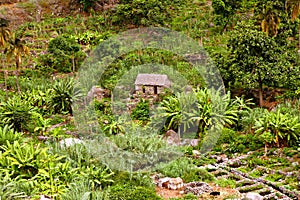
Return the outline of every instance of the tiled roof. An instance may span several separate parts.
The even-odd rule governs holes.
[[[159,86],[168,86],[168,88],[171,84],[171,81],[169,80],[167,75],[157,74],[138,74],[135,83],[135,85]]]

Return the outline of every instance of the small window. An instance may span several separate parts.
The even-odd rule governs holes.
[[[154,94],[157,94],[158,91],[156,90],[158,89],[157,86],[154,86]]]
[[[142,88],[142,92],[145,93],[146,93],[146,90],[144,86]]]

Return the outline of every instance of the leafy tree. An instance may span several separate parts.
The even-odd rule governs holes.
[[[8,46],[6,47],[5,52],[7,55],[8,60],[10,60],[12,56],[13,57],[15,58],[16,72],[16,81],[18,89],[18,93],[20,94],[20,87],[18,77],[19,76],[22,59],[22,55],[29,55],[29,49],[26,45],[24,41],[18,38],[14,35],[13,36],[9,42]]]
[[[59,36],[49,41],[48,50],[49,54],[46,54],[39,57],[39,61],[41,66],[46,66],[51,68],[60,72],[71,72],[71,71],[75,72],[76,70],[80,65],[86,56],[84,52],[81,51],[81,49],[80,45],[76,42],[75,38],[73,38],[65,36]]]
[[[250,88],[258,87],[259,101],[261,107],[263,104],[263,85],[272,86],[277,85],[279,81],[284,82],[288,75],[287,72],[291,66],[284,48],[283,48],[278,45],[273,37],[269,37],[267,34],[256,29],[251,26],[245,24],[232,32],[231,37],[228,42],[228,45],[230,53],[228,57],[227,70],[234,75],[235,82],[239,82]]]
[[[139,26],[140,25],[155,25],[159,24],[162,25],[166,23],[171,17],[171,12],[179,6],[184,4],[186,0],[167,0],[163,1],[155,0],[121,0],[115,11],[113,21],[116,23],[123,25],[127,23]]]
[[[276,36],[278,32],[279,27],[281,20],[281,16],[283,12],[284,14],[284,2],[281,0],[270,1],[266,0],[260,0],[257,5],[255,9],[255,14],[259,15],[258,16],[258,20],[260,21],[262,31],[266,33],[267,35]]]
[[[215,21],[217,25],[221,25],[223,27],[223,31],[226,31],[226,29],[228,25],[233,19],[236,14],[236,13],[240,7],[241,9],[241,1],[235,0],[213,0],[212,2],[212,6],[216,15]]]

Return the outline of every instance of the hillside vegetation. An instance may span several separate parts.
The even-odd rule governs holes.
[[[254,191],[264,196],[295,199],[299,197],[300,139],[300,97],[299,60],[300,46],[299,1],[281,0],[163,0],[1,0],[0,5],[0,57],[1,61],[0,82],[0,180],[0,199],[41,199],[41,194],[53,199],[165,199],[158,191],[151,178],[156,175],[182,178],[184,182],[206,182],[215,187],[231,188],[237,190],[236,194],[221,194],[220,199],[240,197],[239,193]],[[111,55],[118,54],[118,43],[113,39],[125,31],[149,27],[161,27],[184,34],[206,51],[208,69],[218,69],[223,80],[222,87],[219,91],[211,89],[203,76],[185,56],[162,49],[146,48],[137,49],[121,55],[112,61],[100,76],[96,70],[112,59]],[[133,91],[121,84],[133,85],[133,80],[139,72],[167,74],[174,83],[174,91],[167,90],[153,101],[145,96],[136,97]],[[197,140],[197,145],[169,145],[166,139],[170,130],[174,130],[180,141]],[[95,84],[88,88],[79,88],[80,72],[87,65],[92,73],[84,80]],[[187,194],[172,199],[204,199],[216,197]],[[90,89],[96,85],[103,96],[94,98]],[[266,181],[257,184],[256,180],[261,177]],[[207,69],[211,82],[216,81]],[[187,93],[183,88],[188,85],[190,89]],[[93,59],[98,54],[103,60]],[[126,91],[126,99],[120,97]],[[219,169],[211,171],[211,165]],[[125,106],[132,102],[130,109]],[[65,142],[72,140],[70,146]],[[235,176],[244,173],[240,178]],[[98,48],[105,44],[105,48]]]

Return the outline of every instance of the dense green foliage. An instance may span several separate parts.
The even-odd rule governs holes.
[[[72,6],[80,6],[84,11],[65,12],[48,15],[46,11],[51,5],[43,1],[39,5],[43,11],[38,23],[33,18],[35,4],[30,1],[21,3],[19,7],[31,12],[30,21],[16,27],[10,26],[8,20],[0,19],[0,56],[3,61],[0,78],[0,180],[0,199],[40,199],[41,194],[49,196],[54,199],[150,199],[156,200],[163,199],[155,193],[155,186],[150,176],[154,173],[161,173],[165,176],[180,177],[186,182],[197,181],[214,182],[220,186],[238,187],[233,179],[217,179],[209,172],[198,167],[218,162],[208,156],[212,154],[222,154],[231,157],[255,151],[246,161],[246,166],[240,171],[249,172],[252,177],[262,176],[263,172],[253,168],[259,165],[270,167],[290,167],[299,171],[299,165],[293,167],[289,161],[300,157],[300,111],[299,46],[299,25],[297,1],[283,0],[245,0],[241,1],[233,0],[165,0],[120,0],[116,5],[115,1],[74,0]],[[120,56],[106,69],[98,83],[109,94],[103,98],[91,100],[88,106],[97,113],[94,121],[90,121],[85,130],[78,131],[76,125],[82,122],[74,120],[72,103],[89,91],[79,91],[74,83],[81,64],[99,44],[110,37],[130,28],[139,28],[148,26],[161,26],[187,34],[207,50],[209,58],[219,69],[224,81],[225,90],[224,95],[205,87],[203,76],[183,57],[161,49],[139,49]],[[143,96],[132,110],[128,110],[128,118],[114,112],[113,90],[122,78],[135,67],[150,63],[157,65],[165,65],[173,69],[165,68],[158,72],[154,67],[148,72],[167,73],[171,80],[180,82],[179,73],[193,89],[183,92],[182,86],[176,85],[174,91],[168,90],[154,102]],[[181,136],[200,140],[198,145],[179,147],[169,146],[161,135],[171,129]],[[198,155],[205,141],[206,136],[216,142],[212,151],[206,154]],[[65,138],[84,137],[84,143],[63,146],[60,142]],[[100,56],[111,54],[119,44],[112,43],[107,51],[93,52]],[[116,167],[108,164],[106,158],[111,162],[114,158],[108,156],[116,152],[120,153]],[[283,175],[276,173],[266,176],[268,181],[278,181]],[[171,154],[174,149],[186,156],[174,159]],[[293,176],[286,183],[297,189],[295,185],[297,180]],[[210,129],[219,131],[221,136],[210,134]],[[131,169],[126,171],[115,168],[125,168],[129,162]],[[196,199],[192,194],[179,199]],[[263,152],[271,159],[262,159]],[[132,172],[135,170],[148,170],[145,172]],[[134,95],[130,93],[127,98],[133,99]],[[131,84],[131,79],[125,79],[126,83]],[[99,129],[93,127],[98,121]],[[290,158],[281,158],[282,153]],[[131,159],[131,154],[137,157]],[[151,114],[155,107],[155,114]],[[85,116],[90,113],[81,113]]]

